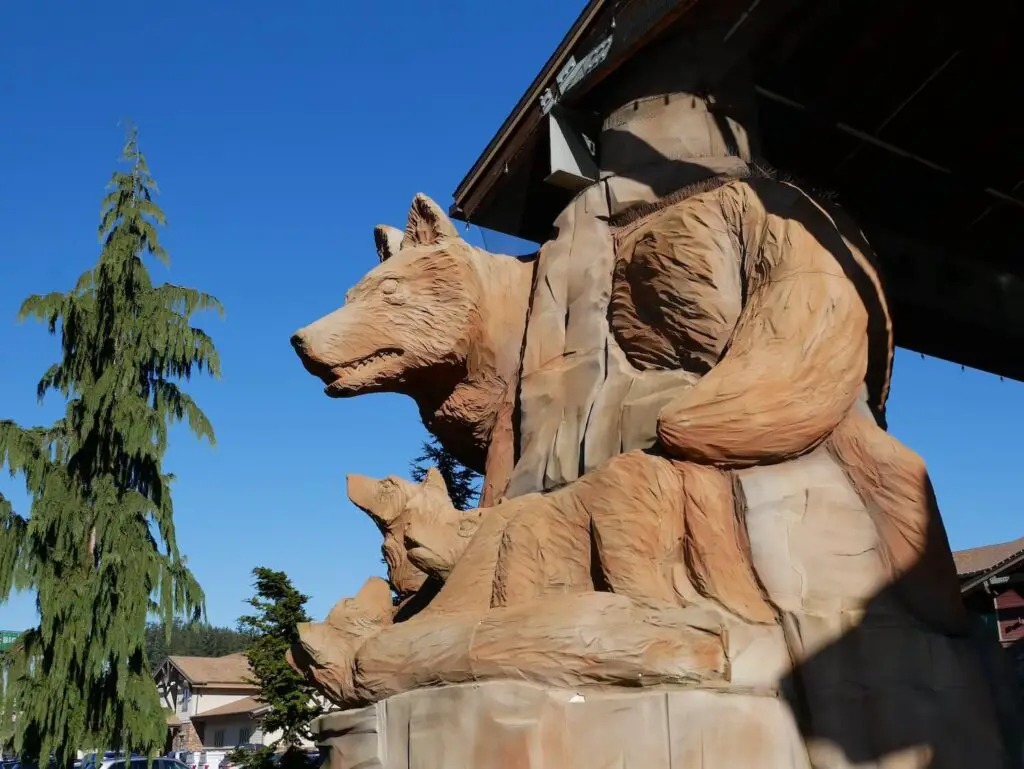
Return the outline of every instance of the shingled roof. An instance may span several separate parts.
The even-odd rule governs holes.
[[[1024,536],[1013,541],[968,549],[952,553],[958,574],[962,579],[972,577],[995,569],[1020,556],[1024,556]]]
[[[170,656],[167,661],[172,665],[194,686],[251,686],[252,674],[246,654],[238,653],[219,657]]]

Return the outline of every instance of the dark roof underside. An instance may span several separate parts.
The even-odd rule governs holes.
[[[1024,202],[1024,122],[1015,117],[1024,81],[1014,43],[1024,25],[1024,6],[1016,0],[981,0],[970,7],[924,3],[919,0],[764,0],[751,4],[750,0],[621,0],[617,3],[594,0],[456,192],[453,216],[535,242],[547,239],[553,220],[572,195],[542,182],[548,172],[547,129],[536,98],[570,54],[579,59],[614,28],[615,41],[607,63],[571,92],[564,103],[584,110],[600,91],[600,82],[640,48],[670,29],[736,28],[729,43],[750,59],[759,89],[759,124],[766,161],[808,183],[831,192],[856,217],[880,256],[900,346],[1024,381]]]

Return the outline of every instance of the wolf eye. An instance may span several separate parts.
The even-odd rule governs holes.
[[[396,278],[385,278],[380,284],[380,290],[385,295],[392,295],[398,290],[399,282]]]

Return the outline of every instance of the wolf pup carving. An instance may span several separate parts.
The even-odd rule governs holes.
[[[616,170],[578,195],[555,222],[557,235],[528,260],[494,255],[467,244],[433,200],[416,195],[404,230],[376,228],[378,263],[346,296],[344,306],[296,333],[291,341],[308,371],[322,379],[331,398],[386,391],[412,396],[428,429],[465,464],[486,474],[481,509],[456,514],[442,488],[406,490],[386,520],[420,528],[388,546],[392,585],[415,609],[394,608],[385,584],[371,581],[360,595],[336,607],[321,633],[307,629],[291,660],[343,708],[364,705],[416,689],[511,678],[575,692],[637,686],[701,690],[754,703],[729,717],[734,742],[768,730],[781,747],[742,766],[787,767],[1005,767],[1018,759],[984,655],[969,636],[951,554],[924,463],[884,430],[893,346],[887,303],[869,245],[842,213],[794,186],[754,171],[746,148],[726,150],[716,119],[698,97],[680,94],[633,102],[607,119],[601,157]],[[658,148],[661,166],[630,167],[630,142]],[[772,721],[779,699],[790,706],[791,720]]]

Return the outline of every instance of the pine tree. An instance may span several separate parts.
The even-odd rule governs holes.
[[[65,415],[50,428],[24,428],[8,421],[0,423],[0,466],[23,478],[32,503],[27,518],[17,514],[0,498],[0,601],[6,601],[14,588],[34,590],[41,624],[26,633],[0,684],[0,719],[16,714],[14,744],[23,755],[42,757],[53,752],[59,765],[67,765],[81,746],[94,745],[151,753],[163,746],[167,728],[146,658],[146,621],[154,613],[168,626],[180,615],[196,620],[202,615],[203,594],[176,545],[171,494],[172,476],[161,467],[171,423],[185,421],[197,437],[214,441],[213,425],[178,384],[198,372],[219,376],[219,361],[211,338],[189,323],[194,312],[211,309],[224,312],[215,297],[171,284],[153,285],[144,258],[170,263],[157,237],[165,215],[153,200],[157,190],[132,128],[128,133],[122,156],[129,169],[114,173],[101,211],[99,260],[69,292],[28,297],[19,316],[43,321],[60,340],[62,355],[38,383],[38,398],[54,390],[66,400]]]
[[[480,474],[465,466],[440,444],[435,436],[431,436],[430,440],[422,444],[422,453],[410,465],[411,478],[418,483],[423,481],[430,466],[436,466],[445,481],[453,504],[457,509],[466,510],[474,506],[479,496],[479,489],[478,485]]]
[[[270,769],[275,766],[271,758],[283,746],[285,750],[278,766],[282,769],[303,769],[307,767],[305,754],[300,750],[301,741],[310,737],[309,724],[321,713],[316,690],[286,662],[286,653],[298,639],[297,624],[311,621],[304,607],[309,598],[296,590],[285,573],[258,566],[254,571],[256,595],[248,601],[257,613],[239,618],[239,629],[254,636],[254,640],[246,652],[255,681],[260,689],[259,699],[271,708],[261,719],[261,729],[266,734],[281,730],[281,737],[273,743],[253,752],[236,751],[230,758],[249,769]]]
[[[155,669],[169,656],[175,655],[213,657],[228,655],[245,651],[252,641],[251,635],[243,631],[226,627],[217,627],[202,623],[187,623],[176,620],[169,627],[161,623],[150,623],[146,629],[147,659],[151,669]]]

